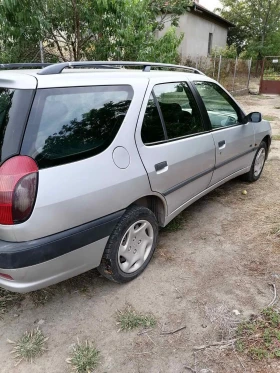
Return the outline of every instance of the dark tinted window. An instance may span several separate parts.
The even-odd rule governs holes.
[[[0,164],[11,156],[19,153],[22,136],[30,108],[33,95],[33,90],[23,90],[0,88]]]
[[[45,89],[39,90],[36,95],[34,104],[28,125],[23,145],[23,153],[32,156],[38,163],[41,168],[66,163],[98,154],[107,148],[111,143],[115,137],[125,117],[131,102],[133,94],[133,89],[129,86],[97,86],[95,87],[83,87],[67,88]]]
[[[153,88],[161,109],[167,132],[168,139],[176,138],[203,132],[204,130],[198,107],[187,85],[182,82],[178,82],[174,83],[169,83],[157,85]]]
[[[195,82],[196,87],[204,103],[209,116],[210,121],[213,129],[226,127],[239,124],[239,118],[240,114],[234,102],[231,98],[221,87],[214,83],[210,82]]]
[[[153,98],[153,96],[151,93],[147,106],[142,126],[142,128],[141,132],[142,140],[145,144],[155,143],[160,141],[165,140],[165,138],[162,125],[158,111]]]

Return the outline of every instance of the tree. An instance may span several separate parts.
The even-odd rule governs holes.
[[[267,54],[280,53],[280,49],[279,45],[275,40],[279,38],[280,14],[280,0],[221,0],[222,7],[216,10],[223,16],[237,26],[229,30],[228,41],[229,45],[235,45],[237,49],[238,54],[245,50],[251,56],[257,56],[262,57]]]
[[[43,41],[45,49],[50,56],[54,56],[63,61],[87,59],[105,60],[110,59],[118,60],[123,59],[138,60],[144,56],[148,56],[153,59],[151,51],[155,51],[155,58],[158,58],[157,48],[161,48],[162,59],[171,62],[176,58],[176,51],[181,41],[181,37],[172,30],[159,41],[155,39],[155,32],[162,29],[167,21],[171,21],[171,25],[177,25],[179,16],[184,12],[190,3],[185,0],[123,0],[3,0],[0,4],[0,34],[7,50],[16,44],[20,45],[27,41],[32,45],[38,45],[39,39]]]

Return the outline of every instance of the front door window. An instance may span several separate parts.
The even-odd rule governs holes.
[[[240,113],[237,107],[234,102],[231,98],[221,87],[214,83],[210,82],[195,82],[195,85],[204,103],[213,129],[217,129],[225,127],[234,126],[240,124]]]

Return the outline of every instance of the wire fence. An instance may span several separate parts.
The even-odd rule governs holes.
[[[234,94],[241,94],[250,92],[257,93],[259,92],[260,80],[262,73],[263,60],[251,60],[253,59],[245,60],[236,58],[231,59],[216,55],[218,56],[204,57],[200,57],[198,56],[194,58],[190,57],[181,62],[181,64],[199,69],[208,76],[216,80],[230,92]],[[41,62],[55,62],[59,56],[56,57],[52,54],[50,54],[48,49],[44,47],[41,41],[39,47],[34,58],[31,62],[38,60],[39,54],[41,58]],[[274,74],[276,64],[272,60],[266,67],[265,74],[272,75]],[[277,66],[280,67],[280,58]],[[279,78],[279,72],[277,71],[278,80]]]
[[[245,93],[249,91],[251,81],[258,81],[261,75],[261,71],[262,61],[244,60],[236,58],[237,59],[230,59],[219,56],[214,57],[198,57],[194,59],[189,58],[184,61],[184,65],[194,67],[216,80],[221,84],[229,91],[233,93]]]

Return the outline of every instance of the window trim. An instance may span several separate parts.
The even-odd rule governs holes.
[[[168,138],[166,126],[165,121],[163,116],[162,111],[160,107],[159,101],[158,101],[154,91],[154,86],[151,93],[152,94],[154,102],[157,108],[160,119],[164,134],[165,140],[168,140]],[[146,111],[145,112],[146,114]]]
[[[164,134],[167,139],[156,142],[150,143],[144,143],[141,135],[140,137],[143,144],[148,147],[160,145],[193,137],[208,133],[210,132],[209,127],[205,121],[204,116],[205,118],[204,112],[201,108],[197,99],[197,94],[200,98],[200,96],[196,89],[195,91],[190,83],[192,82],[182,81],[178,81],[166,82],[156,83],[153,87],[151,92],[149,96],[152,94],[154,101],[158,111],[162,126]],[[192,96],[196,104],[200,114],[200,117],[204,131],[202,132],[187,135],[179,137],[169,139],[168,136],[166,127],[163,115],[160,106],[159,102],[155,94],[154,89],[157,85],[170,84],[173,83],[184,83],[189,88],[191,96]],[[142,121],[141,128],[142,129],[143,122]],[[187,97],[187,94],[183,86],[185,92]],[[207,118],[208,115],[206,111]],[[145,112],[146,114],[146,107]]]
[[[229,94],[221,85],[216,82],[200,80],[195,80],[191,82],[190,82],[193,88],[196,92],[198,97],[199,104],[205,113],[207,118],[207,122],[211,132],[215,132],[220,130],[224,130],[246,124],[245,123],[245,114],[241,108]],[[209,83],[215,85],[222,90],[227,97],[226,101],[234,108],[238,117],[238,123],[230,126],[215,128],[213,128],[209,117],[207,109],[203,100],[196,86],[195,82],[200,83]]]
[[[160,141],[146,144],[143,143],[146,147],[155,146],[164,144],[176,141],[184,140],[185,139],[194,137],[199,136],[206,134],[208,134],[212,132],[213,131],[203,131],[205,132],[201,132],[197,133],[174,138]]]
[[[141,125],[140,130],[140,138],[144,146],[148,146],[147,147],[159,145],[165,143],[168,141],[167,134],[165,126],[163,119],[161,110],[160,110],[159,104],[154,93],[153,89],[152,87],[152,91],[148,94],[147,93],[148,99],[145,109],[144,114]],[[157,142],[144,143],[143,139],[142,138],[142,130],[145,116],[149,101],[151,96],[152,96],[153,100],[158,112],[162,128],[165,139],[164,140],[156,141]],[[144,106],[142,102],[142,106],[141,111]]]

